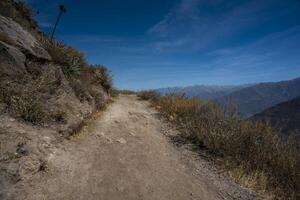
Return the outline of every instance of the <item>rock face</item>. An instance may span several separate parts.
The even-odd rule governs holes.
[[[14,77],[12,76],[20,75],[26,73],[26,69],[24,64],[26,59],[25,55],[22,52],[16,48],[12,46],[0,41],[0,75],[3,77]]]
[[[4,35],[11,41],[13,41],[14,45],[20,48],[22,51],[32,55],[38,58],[47,60],[51,60],[51,58],[47,51],[40,45],[37,41],[29,32],[25,30],[18,24],[11,19],[10,18],[6,18],[0,15],[0,35]]]

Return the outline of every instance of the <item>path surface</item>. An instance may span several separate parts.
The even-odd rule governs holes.
[[[16,199],[39,200],[162,200],[186,200],[193,199],[202,200],[225,199],[254,199],[253,195],[228,180],[219,177],[215,171],[210,169],[206,161],[188,151],[182,151],[171,142],[162,131],[167,128],[158,118],[154,110],[144,101],[138,101],[135,96],[125,96],[121,95],[116,100],[102,115],[92,122],[75,138],[58,147],[47,159],[49,168],[48,172],[38,174],[27,184],[23,186],[22,198],[16,193]]]

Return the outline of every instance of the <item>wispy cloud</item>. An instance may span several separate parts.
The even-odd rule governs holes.
[[[216,48],[216,46],[225,45],[227,40],[233,40],[233,37],[237,37],[248,31],[254,31],[258,27],[269,21],[275,21],[283,15],[288,15],[287,10],[290,11],[290,4],[294,4],[299,7],[299,3],[295,0],[292,0],[286,3],[279,1],[266,0],[266,1],[255,0],[251,1],[239,1],[239,2],[219,0],[208,1],[196,0],[182,0],[178,5],[171,9],[169,13],[165,16],[163,20],[159,22],[146,32],[150,35],[155,36],[162,41],[156,42],[159,49],[165,46],[165,49],[178,47],[178,40],[180,43],[181,47],[186,47],[196,49]],[[270,14],[270,12],[279,6],[282,10],[277,10],[279,14],[274,16],[274,13]],[[169,44],[163,46],[161,46],[165,43]]]

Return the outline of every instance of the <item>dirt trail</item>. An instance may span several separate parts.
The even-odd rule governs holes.
[[[43,200],[129,200],[180,200],[197,199],[201,200],[224,199],[255,199],[255,196],[223,177],[213,170],[207,161],[187,150],[175,146],[164,133],[168,129],[166,125],[158,119],[154,110],[150,108],[147,102],[137,100],[135,96],[121,95],[116,100],[103,114],[83,129],[79,136],[57,147],[47,159],[49,168],[47,172],[36,174],[30,181],[20,184],[17,190],[12,194],[11,199]]]

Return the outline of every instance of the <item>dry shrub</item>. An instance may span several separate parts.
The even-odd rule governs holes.
[[[117,89],[113,88],[112,88],[110,92],[110,96],[115,98],[116,96],[117,98],[120,93]]]
[[[61,42],[55,41],[51,41],[45,36],[43,36],[39,39],[45,49],[50,55],[52,59],[52,63],[53,62],[61,66],[64,74],[68,77],[80,76],[83,67],[87,65],[83,54],[79,51]]]
[[[92,103],[93,99],[97,109],[104,109],[106,106],[106,102],[104,98],[104,92],[111,93],[112,87],[112,79],[107,68],[101,65],[93,65],[91,66],[86,66],[82,68],[81,75],[80,77],[73,78],[69,80],[70,84],[74,91],[77,98],[81,101],[88,101]]]
[[[300,181],[300,158],[299,147],[294,139],[284,140],[277,135],[269,124],[258,122],[243,121],[236,118],[228,117],[225,112],[212,102],[202,101],[198,99],[191,99],[181,96],[170,95],[161,97],[153,103],[161,114],[176,125],[182,133],[185,133],[186,138],[191,138],[206,148],[214,155],[224,159],[233,177],[245,185],[253,188],[260,192],[274,192],[273,198],[278,199],[300,199]],[[157,96],[152,93],[143,93],[139,96],[143,99],[152,99]]]
[[[148,100],[155,101],[159,98],[159,94],[156,92],[152,90],[148,90],[146,91],[142,91],[138,92],[137,96],[138,96],[140,100]]]
[[[101,85],[106,91],[110,91],[112,88],[112,77],[109,70],[104,65],[100,65],[99,64],[95,65],[91,65],[90,68],[91,70],[92,68],[93,78],[93,83],[96,84]]]
[[[14,81],[0,81],[0,103],[3,103],[5,106],[5,111],[11,115],[15,117],[31,123],[37,125],[41,125],[45,123],[63,121],[64,114],[57,111],[50,111],[47,107],[47,100],[57,87],[57,80],[53,80],[46,76],[41,76],[36,79],[32,79],[26,75],[22,79]]]
[[[135,94],[137,93],[135,91],[127,90],[119,90],[115,92],[118,92],[116,93],[128,95]]]
[[[92,85],[89,89],[88,87],[89,94],[93,97],[95,105],[97,110],[104,110],[106,107],[106,103],[107,103],[104,97],[103,91],[99,91],[98,89],[93,86]]]
[[[88,91],[88,87],[85,83],[78,79],[73,79],[69,80],[70,85],[72,88],[74,92],[76,97],[82,102],[87,101],[91,101],[91,96]]]
[[[97,93],[92,96],[94,96],[96,108],[99,110],[104,110],[106,107],[106,102],[102,94]]]
[[[93,97],[98,107],[103,107],[103,102],[101,102],[104,98],[100,95],[92,91],[93,86],[102,87],[108,94],[112,88],[112,78],[109,71],[105,66],[101,65],[89,65],[87,64],[83,55],[81,52],[75,49],[60,42],[54,41],[51,42],[46,36],[39,38],[45,48],[51,56],[53,62],[61,66],[63,72],[68,79],[69,82],[74,91],[76,96],[81,102],[86,101],[92,101]]]
[[[60,110],[57,111],[52,113],[51,116],[51,117],[55,122],[60,123],[66,123],[66,113],[64,111]]]
[[[1,86],[0,91],[0,101],[5,104],[6,104],[6,108],[7,112],[16,117],[22,119],[27,122],[34,124],[41,124],[47,121],[49,116],[44,110],[43,105],[36,93],[37,86],[31,85],[30,87],[26,86],[22,86],[19,84],[10,84],[10,83],[4,86]]]

